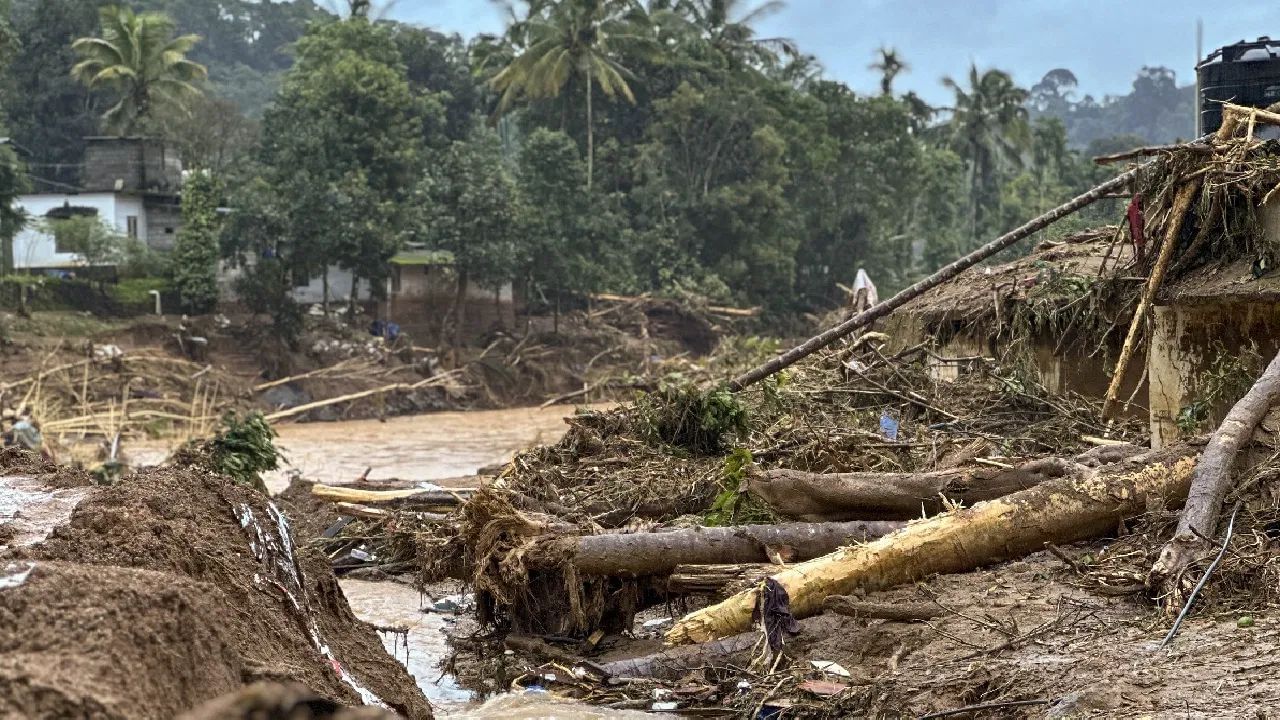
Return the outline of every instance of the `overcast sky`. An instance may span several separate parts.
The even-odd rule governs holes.
[[[963,75],[970,61],[1011,71],[1019,83],[1030,87],[1048,70],[1065,66],[1080,78],[1080,94],[1127,94],[1135,72],[1143,65],[1163,65],[1176,70],[1180,84],[1193,82],[1196,18],[1203,18],[1205,52],[1223,45],[1267,35],[1280,39],[1280,1],[1276,0],[934,0],[789,0],[787,8],[757,25],[762,36],[780,35],[796,39],[803,51],[817,56],[829,76],[847,83],[856,90],[871,92],[876,88],[876,75],[867,69],[876,48],[883,44],[896,47],[912,68],[898,83],[899,90],[914,90],[935,103],[948,98],[938,81],[943,75]],[[400,0],[390,16],[469,36],[503,28],[503,13],[489,0]]]

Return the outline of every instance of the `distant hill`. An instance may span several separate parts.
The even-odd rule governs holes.
[[[1028,103],[1033,117],[1050,116],[1061,118],[1066,128],[1071,147],[1081,149],[1119,137],[1138,138],[1147,143],[1160,144],[1192,139],[1195,132],[1195,85],[1178,86],[1176,72],[1165,67],[1144,67],[1136,75],[1131,93],[1121,96],[1106,96],[1099,100],[1088,94],[1078,97],[1077,79],[1070,70],[1063,68],[1052,70],[1031,89],[1031,96]]]

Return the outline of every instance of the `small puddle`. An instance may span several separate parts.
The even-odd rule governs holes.
[[[379,627],[407,628],[407,648],[405,636],[380,633],[387,651],[405,665],[439,715],[470,706],[473,697],[471,692],[459,686],[453,678],[442,674],[438,663],[449,653],[444,632],[447,626],[446,616],[421,611],[422,596],[417,590],[398,583],[364,581],[343,579],[340,584],[354,612],[359,619]]]
[[[437,718],[455,720],[609,720],[615,718],[653,720],[657,715],[628,711],[607,710],[557,698],[545,693],[534,692],[502,694],[483,703],[476,702],[472,693],[458,685],[453,677],[441,673],[439,662],[449,654],[445,633],[450,623],[450,616],[421,610],[422,596],[414,589],[397,583],[373,582],[343,579],[340,584],[358,619],[380,627],[407,628],[407,649],[404,636],[380,632],[386,650],[405,665],[431,703]]]
[[[66,522],[79,502],[91,492],[90,488],[51,489],[39,481],[20,476],[0,477],[0,529],[11,536],[0,542],[0,548],[28,546],[43,541],[57,526]]]

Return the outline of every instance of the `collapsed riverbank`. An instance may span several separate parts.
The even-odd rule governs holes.
[[[0,707],[18,716],[70,716],[171,718],[220,696],[257,683],[300,685],[331,704],[382,707],[408,718],[431,718],[430,706],[405,668],[385,652],[376,631],[355,618],[323,556],[293,543],[288,522],[267,498],[225,479],[191,469],[163,468],[129,475],[110,487],[91,487],[65,520],[50,529],[48,537],[25,546],[10,546],[3,551],[0,612],[6,619],[0,639]],[[47,484],[55,470],[10,453],[4,456],[3,472]]]

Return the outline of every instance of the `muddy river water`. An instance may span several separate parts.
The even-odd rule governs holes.
[[[291,466],[308,478],[334,485],[352,481],[370,468],[368,477],[438,481],[473,474],[480,468],[507,461],[518,451],[537,444],[557,441],[567,428],[563,420],[572,408],[557,408],[443,413],[395,419],[281,426],[279,442]],[[438,668],[440,660],[448,653],[444,633],[450,617],[420,609],[432,601],[411,588],[400,584],[342,580],[342,586],[357,617],[379,626],[408,628],[407,638],[383,635],[388,651],[404,662],[436,709],[437,717],[473,720],[507,718],[583,720],[623,717],[654,717],[649,715],[603,711],[587,706],[557,701],[542,693],[505,694],[481,703]],[[280,473],[267,480],[273,493],[287,486],[287,474]]]

